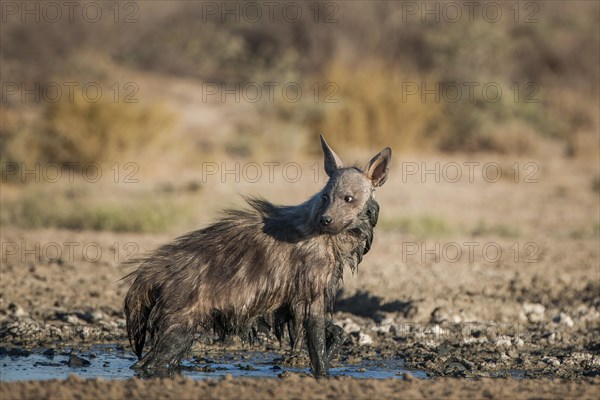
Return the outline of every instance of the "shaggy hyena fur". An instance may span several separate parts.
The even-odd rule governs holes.
[[[374,189],[386,182],[392,151],[386,148],[373,157],[364,171],[356,167],[344,168],[339,158],[321,136],[321,142],[325,158],[325,170],[330,179],[323,189],[307,201],[297,206],[276,206],[262,199],[248,198],[249,210],[229,210],[219,221],[203,229],[191,232],[159,248],[139,261],[139,267],[125,278],[133,280],[124,302],[129,340],[139,359],[137,367],[147,370],[176,366],[189,349],[198,327],[214,328],[223,336],[235,333],[242,334],[257,326],[258,319],[272,318],[274,331],[280,337],[287,324],[294,350],[298,350],[305,336],[314,375],[319,376],[327,375],[331,357],[342,340],[343,331],[326,317],[332,312],[335,296],[341,283],[344,267],[355,269],[371,245],[379,208],[374,199]],[[152,348],[141,357],[148,332]]]

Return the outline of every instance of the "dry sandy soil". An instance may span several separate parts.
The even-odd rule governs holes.
[[[14,383],[2,383],[2,399],[40,399],[91,398],[114,399],[139,398],[150,399],[158,398],[165,399],[346,399],[352,398],[359,399],[415,398],[438,399],[442,398],[461,399],[467,398],[554,399],[574,398],[585,399],[598,399],[600,379],[582,382],[550,380],[531,380],[527,381],[486,379],[469,381],[446,378],[433,381],[405,380],[361,380],[342,378],[320,381],[308,377],[304,378],[294,376],[280,380],[232,379],[196,381],[179,378],[172,380],[153,380],[149,381],[133,380],[125,381],[87,380],[71,377],[65,381]]]
[[[345,328],[347,339],[338,363],[345,366],[364,358],[403,358],[407,369],[425,371],[432,379],[362,380],[339,378],[323,381],[296,375],[270,380],[234,379],[194,381],[184,379],[108,381],[71,378],[66,381],[1,383],[2,398],[304,398],[383,398],[387,397],[428,398],[564,398],[568,397],[593,398],[600,395],[600,341],[599,194],[593,183],[598,173],[595,163],[566,160],[557,152],[555,157],[486,160],[483,156],[445,159],[397,157],[389,182],[377,192],[381,213],[374,245],[355,275],[347,274],[334,319]],[[4,226],[2,230],[2,250],[0,300],[0,342],[5,351],[17,348],[83,346],[95,343],[126,343],[121,304],[127,288],[118,281],[128,270],[119,265],[130,253],[147,251],[189,228],[158,235],[59,230],[25,230]],[[232,203],[236,193],[258,193],[280,203],[295,203],[319,189],[318,182],[289,183],[278,180],[259,184],[207,181],[198,195],[197,204]],[[415,164],[431,168],[436,162],[461,164],[463,179],[455,183],[432,176],[407,175]],[[494,183],[482,178],[481,166],[492,160],[503,166],[503,178]],[[211,339],[203,339],[193,348],[193,353],[216,349]],[[190,225],[216,217],[199,206],[198,216]],[[469,183],[466,162],[479,162]],[[533,171],[536,182],[524,182],[524,177]],[[509,170],[518,161],[520,176]],[[528,162],[534,162],[535,169],[525,169]]]

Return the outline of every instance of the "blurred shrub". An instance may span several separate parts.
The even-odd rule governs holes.
[[[423,97],[424,91],[442,87],[440,82],[432,77],[424,78],[417,75],[404,75],[400,68],[387,66],[381,61],[353,68],[341,63],[332,64],[321,81],[333,85],[326,93],[321,93],[322,101],[327,93],[331,94],[332,103],[304,102],[305,109],[280,102],[279,107],[282,111],[292,107],[296,113],[303,113],[308,126],[308,134],[313,136],[315,131],[323,133],[340,147],[348,146],[362,148],[390,146],[398,150],[486,151],[505,153],[527,154],[535,149],[538,138],[534,123],[528,121],[528,108],[516,106],[511,99],[495,103],[486,102],[480,94],[471,101],[465,94],[455,103],[446,101],[441,95],[438,100],[431,93]],[[318,146],[313,143],[310,148],[317,152]]]
[[[46,228],[50,227],[80,230],[107,230],[119,232],[161,232],[182,220],[185,215],[186,207],[178,207],[176,202],[168,196],[156,197],[138,196],[130,197],[125,201],[97,201],[98,193],[88,193],[84,191],[70,190],[50,190],[42,188],[33,187],[25,190],[17,198],[4,200],[2,209],[0,213],[0,222],[4,225],[12,225],[24,228]]]
[[[515,103],[512,99],[507,99],[506,93],[496,104],[483,98],[478,94],[473,101],[463,99],[456,103],[444,103],[445,125],[436,144],[439,150],[453,152],[460,151],[473,152],[482,151],[508,154],[509,153],[524,155],[530,153],[536,149],[538,140],[545,136],[552,136],[545,127],[552,124],[547,119],[545,110],[538,104],[533,106]]]
[[[173,115],[163,108],[155,104],[151,105],[115,102],[110,99],[103,99],[97,102],[89,102],[81,96],[76,96],[73,102],[66,100],[49,104],[43,114],[39,132],[35,132],[35,138],[41,154],[49,162],[66,162],[74,160],[80,162],[105,162],[120,159],[127,156],[130,151],[142,149],[152,144],[162,135],[167,136],[173,120]]]
[[[568,234],[569,237],[576,240],[591,239],[600,237],[600,222],[594,222],[589,225],[570,230]]]
[[[93,103],[76,92],[72,102],[65,96],[55,103],[48,103],[33,122],[19,122],[16,112],[7,112],[7,124],[2,130],[2,156],[6,161],[55,163],[62,164],[70,162],[86,163],[93,162],[109,162],[124,159],[133,152],[139,152],[168,139],[171,128],[175,120],[174,114],[158,104],[129,103],[115,102],[111,99],[103,99]]]
[[[518,228],[513,226],[502,224],[491,225],[481,219],[477,224],[473,230],[471,231],[471,235],[476,236],[497,236],[507,238],[517,238],[520,236],[520,232]]]
[[[443,218],[436,216],[426,214],[415,217],[382,218],[378,224],[384,231],[395,231],[421,238],[438,237],[446,236],[455,232],[455,229]]]
[[[25,24],[14,18],[3,27],[3,55],[0,62],[4,80],[19,82],[47,81],[66,75],[102,80],[102,68],[94,71],[98,59],[105,59],[133,70],[151,70],[161,74],[229,84],[254,81],[303,82],[337,82],[340,103],[284,105],[273,126],[282,122],[287,138],[319,130],[359,146],[388,144],[401,148],[437,148],[443,151],[487,151],[524,154],[534,150],[540,137],[561,140],[568,156],[587,156],[598,139],[598,50],[600,43],[598,32],[599,2],[578,2],[576,7],[565,2],[533,1],[525,3],[494,2],[495,7],[501,7],[503,17],[496,22],[485,21],[481,12],[488,0],[483,0],[470,20],[464,7],[461,20],[456,23],[406,14],[403,2],[338,2],[335,23],[317,23],[312,19],[314,7],[321,7],[323,16],[329,3],[294,2],[303,8],[303,19],[293,23],[284,20],[279,11],[269,23],[253,23],[204,12],[202,2],[171,2],[168,7],[154,2],[138,2],[141,17],[136,24],[114,24],[110,17],[97,24],[35,23],[32,18]],[[399,102],[402,80],[435,83],[492,82],[500,84],[505,91],[502,103],[492,103],[481,100],[419,104],[415,95],[409,102]],[[508,90],[515,82],[537,85],[539,103],[514,102]],[[51,132],[49,137],[70,138],[55,119],[40,131]],[[514,7],[521,9],[521,21],[527,14],[525,8],[537,10],[534,23],[514,22]],[[237,136],[227,150],[235,154],[254,154],[252,143],[236,146]],[[260,132],[266,123],[260,118],[244,132]],[[108,2],[102,6],[109,17],[114,4]],[[56,109],[47,111],[49,117],[60,112]],[[53,150],[55,155],[74,150]]]
[[[237,19],[231,16],[224,18],[218,13],[207,13],[200,2],[173,2],[166,13],[164,6],[158,9],[158,17],[144,18],[145,26],[129,38],[129,46],[116,48],[115,59],[135,68],[164,72],[172,75],[193,77],[211,81],[230,81],[275,80],[274,75],[286,74],[290,71],[313,71],[328,61],[333,38],[313,23],[309,15],[291,23],[284,19],[281,12],[274,12],[267,23],[256,23],[243,18]],[[305,8],[303,12],[308,13],[309,4],[296,3]],[[149,9],[156,6],[145,3],[142,7]],[[230,5],[235,8],[243,3]],[[220,7],[228,9],[223,2]]]
[[[592,191],[597,192],[595,193],[600,193],[600,175],[596,175],[592,180],[592,184],[591,185]]]
[[[326,71],[322,83],[331,85],[320,93],[320,103],[312,105],[311,112],[306,115],[310,127],[309,131],[325,133],[326,137],[339,147],[372,148],[390,146],[399,149],[431,148],[444,122],[443,108],[441,104],[422,102],[420,96],[403,96],[404,86],[407,82],[419,80],[404,76],[398,68],[390,68],[380,63],[371,63],[355,68],[339,63],[333,63]],[[334,102],[325,102],[326,98]]]
[[[7,107],[0,107],[0,157],[3,161],[0,165],[4,169],[6,166],[7,162],[15,162],[19,161],[26,162],[30,162],[29,154],[25,148],[27,144],[26,136],[29,123],[28,122],[23,111],[19,112],[15,109],[11,109]],[[17,153],[28,157],[24,159],[16,157]]]

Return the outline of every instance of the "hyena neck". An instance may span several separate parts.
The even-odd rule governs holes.
[[[295,243],[312,239],[320,235],[318,224],[316,224],[316,214],[318,207],[318,194],[307,201],[299,205],[293,206],[277,206],[263,199],[255,198],[246,198],[246,200],[251,207],[258,212],[262,218],[264,225],[264,232],[281,241]]]
[[[367,203],[355,222],[352,228],[336,235],[326,235],[330,242],[330,247],[335,260],[332,280],[325,294],[326,307],[329,312],[333,312],[337,292],[340,287],[343,280],[343,272],[345,268],[348,268],[354,273],[357,269],[364,256],[370,249],[374,235],[374,229],[378,220],[379,206],[375,199],[371,198]]]
[[[290,243],[296,243],[315,240],[324,243],[329,247],[337,262],[342,267],[348,267],[354,271],[362,260],[364,254],[368,252],[373,241],[374,230],[379,214],[379,204],[371,197],[350,228],[335,235],[321,233],[318,225],[316,215],[318,211],[320,194],[318,193],[307,201],[297,206],[277,206],[263,199],[253,198],[245,198],[248,203],[261,217],[264,225],[263,232],[278,240]]]
[[[336,253],[336,260],[341,264],[341,268],[349,267],[353,272],[356,271],[365,254],[370,250],[374,237],[374,229],[378,221],[379,205],[372,196],[357,218],[352,228],[345,231],[341,234],[332,236]]]
[[[364,255],[368,252],[372,244],[379,211],[379,206],[375,199],[371,198],[357,217],[351,228],[334,235],[320,233],[320,227],[316,224],[320,194],[318,193],[306,202],[296,206],[277,206],[263,199],[253,198],[246,198],[246,200],[262,219],[265,233],[280,241],[291,243],[298,243],[304,241],[319,241],[329,249],[328,253],[335,258],[336,269],[342,271],[346,266],[355,272]]]

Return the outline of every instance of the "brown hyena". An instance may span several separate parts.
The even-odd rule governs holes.
[[[372,158],[364,171],[356,167],[345,168],[339,158],[321,137],[325,170],[329,178],[324,188],[306,202],[296,206],[276,206],[262,199],[248,198],[249,210],[228,210],[222,219],[206,228],[191,232],[159,248],[139,261],[139,267],[128,276],[133,282],[125,298],[124,306],[130,343],[139,360],[135,366],[147,371],[177,366],[191,346],[195,333],[199,327],[216,329],[222,336],[245,333],[268,315],[274,321],[274,330],[279,338],[287,324],[294,351],[306,340],[313,373],[317,376],[327,375],[331,358],[342,340],[343,332],[327,318],[333,310],[335,296],[341,283],[344,267],[355,269],[370,247],[379,209],[373,192],[387,180],[392,151],[387,147]],[[152,348],[144,355],[143,350],[148,332]]]

